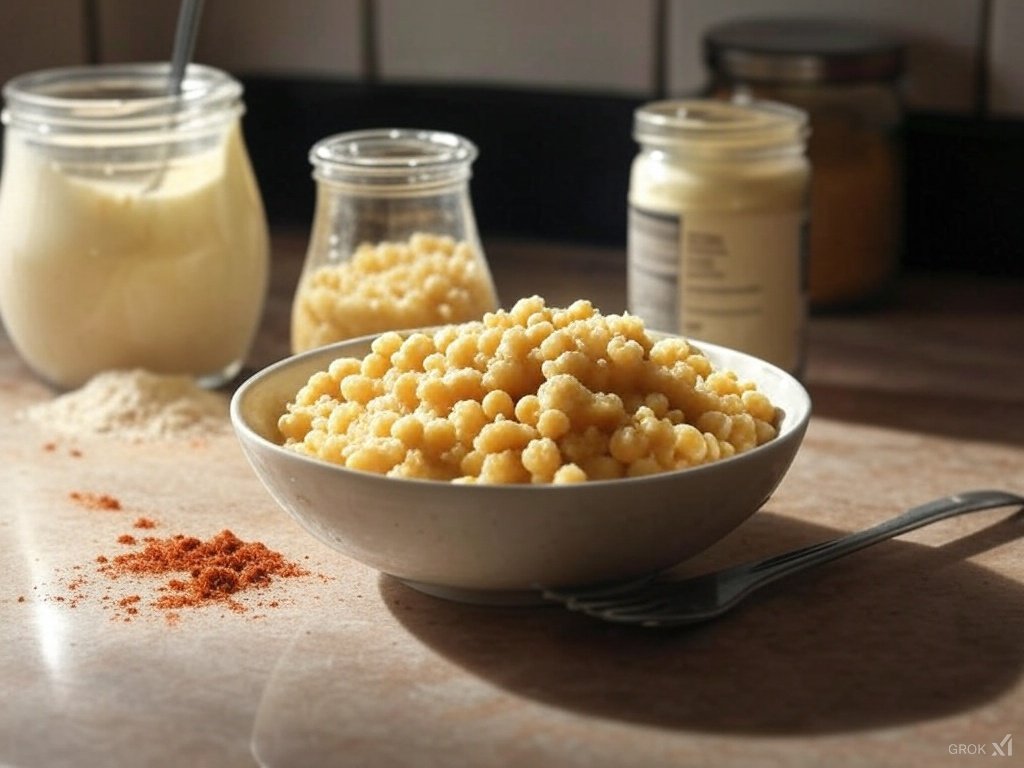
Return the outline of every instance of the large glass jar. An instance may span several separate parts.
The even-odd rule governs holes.
[[[478,234],[469,193],[471,165],[478,153],[474,145],[462,137],[446,132],[400,129],[377,129],[333,135],[315,144],[309,153],[317,186],[316,209],[306,259],[293,302],[291,340],[295,353],[344,339],[380,332],[474,320],[497,307],[495,288]]]
[[[4,161],[0,193],[0,314],[15,348],[38,375],[59,388],[74,388],[102,370],[142,368],[158,373],[191,375],[202,385],[215,386],[233,377],[242,367],[260,320],[267,286],[268,236],[263,207],[241,134],[242,86],[224,72],[197,65],[189,66],[180,97],[167,95],[169,66],[140,64],[47,70],[17,77],[6,85]]]
[[[805,155],[806,115],[800,110],[766,101],[740,105],[713,100],[684,100],[649,103],[635,112],[634,134],[641,148],[632,165],[629,195],[628,264],[628,306],[652,328],[743,350],[796,374],[802,370],[806,305],[804,273],[809,165]]]
[[[714,96],[732,100],[769,99],[793,105],[808,112],[811,128],[808,152],[814,171],[811,187],[811,227],[809,251],[809,294],[812,308],[839,308],[876,300],[887,293],[899,268],[903,227],[903,181],[900,136],[902,109],[899,82],[903,72],[904,45],[889,35],[865,25],[830,19],[752,19],[726,23],[708,30],[704,43]]]

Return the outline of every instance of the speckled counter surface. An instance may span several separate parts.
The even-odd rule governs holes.
[[[1024,520],[1009,509],[983,512],[931,526],[825,567],[806,580],[772,586],[723,621],[689,630],[660,632],[608,626],[555,608],[487,608],[448,603],[419,594],[323,547],[281,512],[250,471],[232,435],[168,444],[61,438],[12,417],[22,407],[52,397],[0,338],[0,657],[0,764],[16,766],[612,766],[971,765],[985,757],[950,754],[960,749],[1016,750],[992,766],[1024,761]],[[882,310],[812,320],[807,379],[816,409],[804,446],[788,476],[766,507],[724,541],[682,569],[694,571],[859,529],[936,496],[983,486],[1024,490],[1024,284],[975,280],[907,280],[898,301]],[[217,606],[182,610],[175,621],[150,606],[159,580],[108,580],[96,571],[96,555],[122,552],[117,540],[142,515],[159,523],[153,534],[210,536],[226,528],[279,551],[312,572],[238,597],[245,611]],[[621,255],[577,248],[497,243],[488,249],[503,300],[538,291],[557,304],[585,294],[610,313],[625,307]],[[288,311],[304,237],[278,237],[274,286],[252,365],[269,363],[286,351]],[[90,509],[68,498],[73,490],[112,494],[121,510]],[[133,592],[143,596],[139,614],[126,614],[116,600]]]

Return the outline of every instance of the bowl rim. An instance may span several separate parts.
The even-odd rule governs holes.
[[[255,372],[239,385],[232,395],[229,406],[230,420],[243,447],[247,441],[257,444],[285,460],[303,462],[366,482],[378,481],[390,485],[397,482],[431,488],[473,488],[475,493],[506,493],[513,488],[520,492],[578,492],[582,487],[598,489],[612,485],[620,487],[626,484],[641,485],[673,481],[681,476],[720,471],[725,466],[732,467],[755,460],[758,455],[804,434],[812,413],[811,397],[804,385],[793,375],[781,368],[754,355],[731,348],[678,334],[647,330],[653,339],[683,338],[692,346],[711,357],[721,354],[737,355],[765,367],[795,393],[800,405],[792,415],[784,411],[782,424],[775,438],[754,448],[732,456],[696,466],[670,470],[634,477],[591,480],[581,483],[516,483],[512,484],[482,483],[463,484],[423,478],[394,477],[350,468],[290,450],[260,434],[242,415],[242,401],[255,389],[281,371],[301,365],[313,358],[353,356],[335,352],[350,347],[367,346],[384,332],[373,333],[336,342],[282,358]],[[445,326],[428,326],[394,331],[401,335],[429,332]]]

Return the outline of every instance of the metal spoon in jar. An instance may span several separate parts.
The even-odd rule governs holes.
[[[169,128],[173,121],[174,112],[179,109],[185,72],[194,52],[204,0],[182,0],[178,16],[169,74],[167,93],[173,100],[168,122]],[[170,144],[164,144],[159,168],[144,189],[142,193],[150,193],[159,188],[162,183],[166,173],[170,152]]]

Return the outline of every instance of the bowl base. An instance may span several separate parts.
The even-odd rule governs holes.
[[[431,596],[456,602],[480,605],[503,606],[529,606],[552,605],[552,603],[544,598],[540,590],[481,590],[461,588],[427,583],[395,577],[400,582],[415,590]]]

